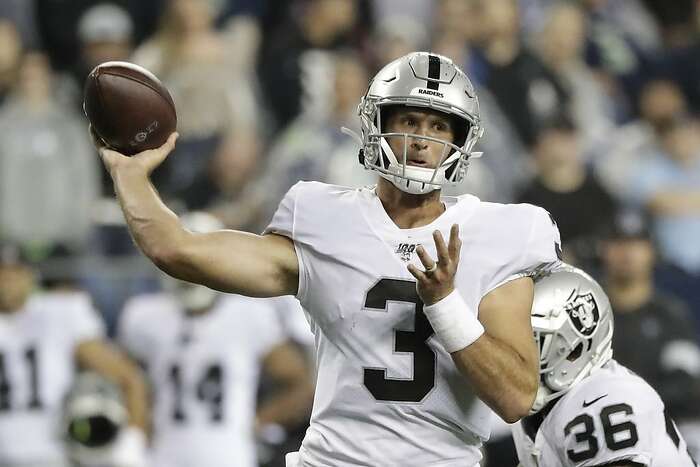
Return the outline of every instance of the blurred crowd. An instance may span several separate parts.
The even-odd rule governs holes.
[[[177,106],[179,138],[176,150],[154,174],[154,184],[175,212],[205,211],[230,228],[261,232],[285,192],[298,180],[318,180],[352,187],[373,183],[375,176],[357,164],[357,143],[340,131],[342,126],[357,130],[356,108],[372,74],[389,61],[413,50],[430,50],[450,57],[465,70],[476,86],[486,133],[479,145],[484,157],[472,162],[464,184],[448,194],[472,193],[487,201],[533,203],[548,209],[561,231],[564,259],[595,274],[609,293],[616,316],[615,358],[644,377],[660,392],[674,418],[686,427],[686,439],[700,451],[700,85],[700,3],[693,0],[349,0],[0,0],[0,238],[20,243],[46,290],[71,288],[87,291],[106,323],[108,335],[114,335],[124,304],[135,295],[157,292],[163,286],[157,271],[137,252],[128,235],[109,180],[91,145],[82,109],[82,83],[93,66],[108,60],[130,60],[153,71],[169,89]],[[509,465],[495,460],[502,450],[491,448],[491,465]]]

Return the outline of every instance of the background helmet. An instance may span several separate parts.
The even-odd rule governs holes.
[[[67,452],[72,464],[82,467],[86,467],[110,465],[113,454],[120,432],[128,424],[128,413],[121,392],[118,387],[101,376],[91,372],[84,372],[77,377],[65,401],[63,421]]]
[[[612,356],[613,314],[607,295],[596,281],[580,269],[569,266],[563,266],[536,279],[533,305],[531,314],[533,331],[540,353],[540,386],[531,413],[539,411],[550,401],[562,395],[574,385],[610,360]]]
[[[188,310],[203,310],[211,307],[219,295],[218,292],[202,285],[179,280],[167,275],[162,275],[161,285],[165,291],[172,293],[183,306]],[[188,230],[195,233],[207,233],[219,230],[224,229],[223,223],[217,218],[209,213],[198,211],[193,211],[181,216],[181,224]]]
[[[458,183],[463,180],[469,161],[474,146],[483,133],[479,115],[479,104],[473,87],[466,74],[447,57],[426,52],[414,52],[389,63],[373,78],[366,94],[361,100],[358,111],[361,120],[362,146],[360,161],[366,168],[378,171],[382,177],[390,181],[404,192],[420,194],[439,189],[444,185]],[[383,111],[390,106],[404,106],[429,108],[450,115],[457,123],[455,143],[441,139],[405,133],[388,133],[384,131]],[[387,137],[413,138],[439,142],[444,144],[441,163],[435,169],[406,165],[406,143],[403,156],[394,154],[387,141]]]

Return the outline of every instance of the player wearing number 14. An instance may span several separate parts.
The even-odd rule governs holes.
[[[134,358],[143,363],[154,390],[153,419],[154,433],[149,467],[252,467],[258,465],[255,447],[255,429],[270,424],[287,424],[297,422],[307,416],[313,392],[311,373],[304,357],[297,348],[288,343],[278,315],[278,309],[301,314],[298,303],[289,298],[259,299],[221,294],[205,287],[163,276],[163,292],[135,296],[127,302],[119,324],[119,340]],[[190,212],[182,217],[183,224],[193,232],[206,232],[223,228],[217,219],[205,212]],[[279,390],[255,407],[259,374],[264,374]]]
[[[479,464],[481,442],[488,437],[492,409],[509,422],[528,414],[537,389],[537,353],[530,324],[533,283],[529,276],[538,268],[558,261],[559,233],[545,210],[529,205],[506,205],[482,202],[474,196],[441,197],[440,188],[461,181],[482,131],[478,101],[469,79],[449,58],[418,51],[391,62],[374,77],[358,109],[362,127],[360,163],[379,174],[376,187],[353,189],[313,182],[296,184],[286,195],[263,236],[228,231],[196,236],[183,229],[175,216],[165,208],[148,181],[148,174],[173,150],[173,137],[164,147],[129,158],[104,148],[100,152],[111,174],[132,233],[142,250],[168,274],[225,291],[255,296],[295,294],[308,314],[317,344],[317,384],[311,423],[299,452],[288,455],[289,467],[410,466],[472,467]]]
[[[541,383],[531,415],[524,418],[512,428],[521,467],[691,467],[695,465],[675,424],[665,411],[660,397],[645,381],[612,359],[613,314],[607,297],[599,285],[583,271],[566,265],[536,280],[532,317],[535,338],[540,347]]]

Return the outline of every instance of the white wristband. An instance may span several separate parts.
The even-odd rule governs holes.
[[[121,432],[115,450],[113,460],[113,465],[120,467],[146,467],[147,463],[147,440],[144,432],[139,428],[132,426],[127,426]]]
[[[450,353],[460,350],[470,345],[480,337],[485,331],[484,327],[478,320],[475,312],[468,307],[457,290],[453,290],[450,294],[434,304],[428,306],[424,306],[423,310],[438,338],[446,350]]]

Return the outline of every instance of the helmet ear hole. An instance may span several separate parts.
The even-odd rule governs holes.
[[[399,109],[399,105],[393,104],[395,105],[385,105],[379,106],[377,112],[377,117],[378,121],[374,124],[379,123],[378,127],[379,127],[381,133],[387,133],[387,126],[391,118]]]
[[[582,355],[583,349],[583,342],[580,342],[574,349],[567,357],[567,360],[571,362],[576,361]]]
[[[445,172],[445,176],[448,181],[451,181],[456,170],[460,165],[461,161],[460,159],[456,160],[447,168]]]
[[[454,133],[453,142],[456,146],[461,148],[465,145],[467,137],[471,128],[471,124],[458,117],[452,115],[450,116]]]

